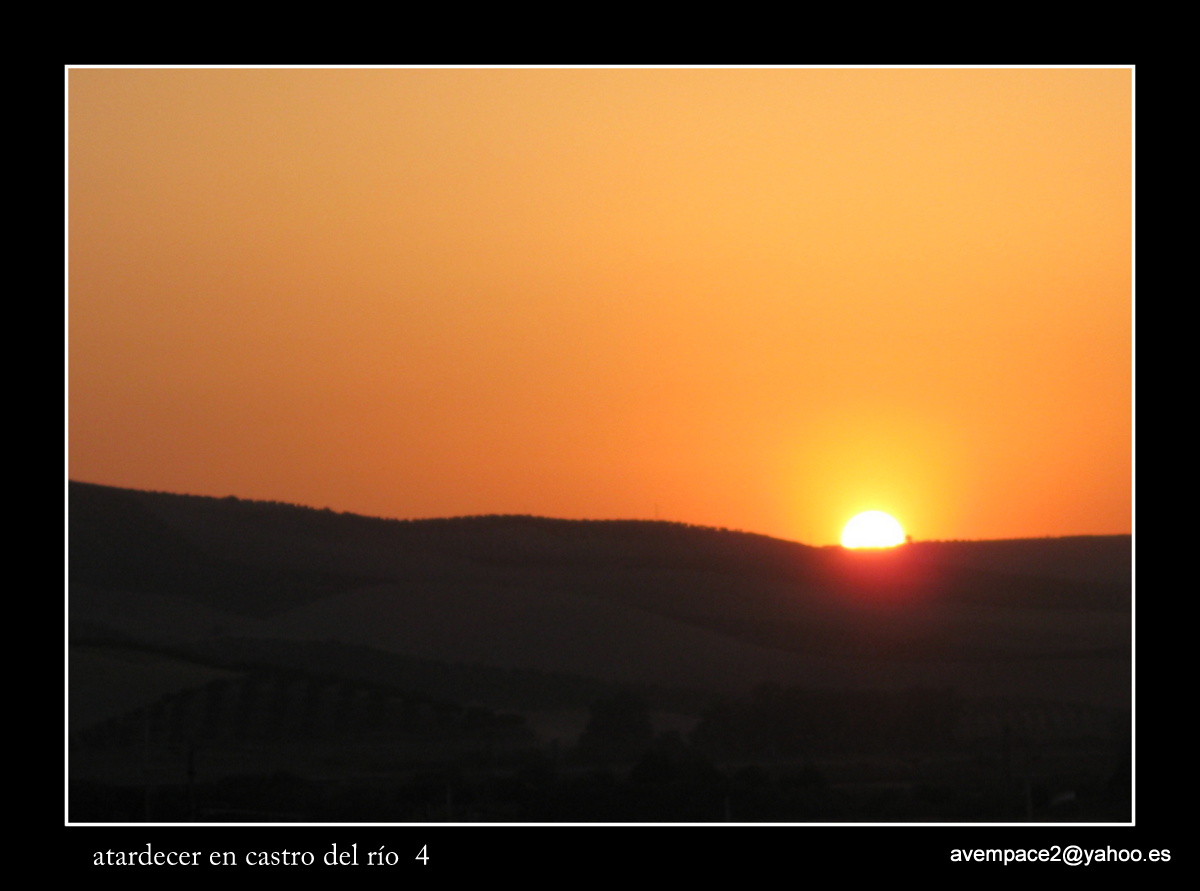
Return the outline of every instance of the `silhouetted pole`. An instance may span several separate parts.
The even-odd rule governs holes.
[[[144,814],[146,823],[151,821],[151,794],[150,763],[150,713],[148,707],[145,712],[144,735],[143,768],[145,783],[144,806]]]
[[[1002,768],[1006,780],[1010,782],[1013,780],[1014,776],[1012,752],[1012,739],[1011,726],[1005,721],[1002,731]]]
[[[189,809],[189,820],[195,822],[196,818],[195,765],[195,743],[190,743],[188,748],[187,765],[187,778]]]

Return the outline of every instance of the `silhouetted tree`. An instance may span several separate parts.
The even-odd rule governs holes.
[[[583,757],[604,763],[614,761],[630,761],[636,759],[648,748],[653,738],[653,732],[646,703],[636,694],[628,690],[621,690],[612,697],[596,701],[591,708],[591,717],[579,741],[579,751]]]

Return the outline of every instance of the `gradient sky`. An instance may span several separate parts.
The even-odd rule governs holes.
[[[74,69],[68,70],[68,475],[73,479],[135,488],[284,501],[394,518],[514,513],[573,518],[657,518],[741,529],[817,544],[835,543],[848,517],[865,508],[891,511],[917,539],[1130,533],[1132,520],[1132,69]]]

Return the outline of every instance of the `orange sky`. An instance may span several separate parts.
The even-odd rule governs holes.
[[[655,518],[742,529],[818,544],[834,543],[849,516],[868,507],[893,512],[917,539],[1124,533],[1131,531],[1132,367],[1132,70],[1114,69],[299,69],[71,69],[68,74],[68,473],[74,479],[137,488],[285,501],[395,518],[512,512],[574,518]]]

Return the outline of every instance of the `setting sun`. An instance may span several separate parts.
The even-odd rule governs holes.
[[[906,538],[904,529],[896,519],[885,512],[873,510],[860,513],[851,519],[843,529],[841,540],[842,545],[847,548],[879,548],[892,547],[903,543]]]

